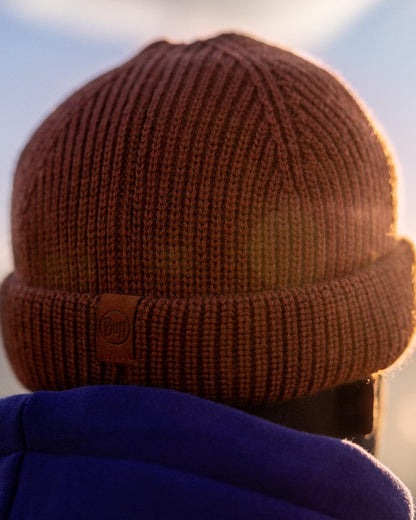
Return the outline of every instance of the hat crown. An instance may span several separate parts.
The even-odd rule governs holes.
[[[97,78],[73,94],[43,123],[27,146],[17,167],[12,209],[14,253],[17,273],[29,285],[95,294],[110,292],[172,297],[264,291],[297,286],[340,277],[370,263],[392,249],[394,221],[394,166],[379,134],[358,101],[338,78],[321,66],[278,46],[272,46],[244,35],[230,33],[186,44],[173,44],[164,40],[154,42],[126,63]]]

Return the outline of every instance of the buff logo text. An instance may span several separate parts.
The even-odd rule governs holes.
[[[125,342],[129,336],[130,332],[130,327],[128,318],[124,313],[116,310],[111,310],[102,316],[99,329],[101,334],[106,341],[113,344],[121,344]]]

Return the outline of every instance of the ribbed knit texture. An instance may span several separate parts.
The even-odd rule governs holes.
[[[414,248],[408,240],[396,236],[395,164],[384,140],[361,103],[338,76],[293,52],[241,34],[223,34],[185,44],[157,40],[129,61],[97,78],[73,94],[46,119],[25,147],[16,168],[12,205],[12,230],[15,271],[1,285],[1,313],[5,346],[18,378],[30,389],[62,389],[89,384],[120,383],[166,387],[225,402],[266,402],[292,398],[365,377],[392,364],[403,353],[414,331]],[[97,361],[95,346],[97,307],[101,293],[139,296],[133,326],[134,360],[128,364]]]

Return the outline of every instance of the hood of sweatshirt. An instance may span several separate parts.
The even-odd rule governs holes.
[[[139,386],[101,385],[61,391],[40,391],[0,399],[0,519],[60,520],[75,519],[268,519],[321,519],[388,520],[412,518],[412,499],[408,490],[395,475],[367,452],[348,441],[296,431],[221,404],[177,391]]]

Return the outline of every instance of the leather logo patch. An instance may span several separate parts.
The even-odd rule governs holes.
[[[124,313],[117,310],[110,310],[101,317],[99,326],[99,330],[105,341],[114,344],[122,344],[128,339],[130,332],[130,325],[128,317]]]
[[[96,345],[96,354],[99,361],[117,362],[122,363],[130,362],[135,360],[134,343],[134,320],[136,308],[138,303],[142,298],[134,296],[110,294],[103,294],[100,298],[97,310]]]

